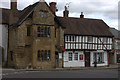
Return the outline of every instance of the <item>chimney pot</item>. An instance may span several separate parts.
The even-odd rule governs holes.
[[[17,0],[11,0],[11,9],[17,9]]]
[[[84,18],[83,12],[81,12],[80,18]]]
[[[63,15],[64,17],[68,17],[69,16],[69,12],[67,7],[65,5],[65,11],[63,11]]]
[[[56,2],[52,2],[49,4],[51,9],[52,9],[53,13],[56,14]]]

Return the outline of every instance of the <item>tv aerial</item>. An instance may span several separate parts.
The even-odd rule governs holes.
[[[69,8],[69,6],[71,3],[72,2],[68,2],[67,4],[66,2],[66,7]]]

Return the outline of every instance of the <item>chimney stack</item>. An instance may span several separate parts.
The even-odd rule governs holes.
[[[83,12],[81,12],[80,18],[84,18]]]
[[[63,17],[68,17],[69,16],[69,12],[66,6],[65,7],[65,11],[63,13]]]
[[[11,0],[11,9],[17,9],[17,0]]]
[[[52,2],[49,4],[51,9],[52,9],[53,13],[56,14],[56,2]]]

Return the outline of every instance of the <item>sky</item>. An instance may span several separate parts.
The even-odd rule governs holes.
[[[120,30],[120,28],[119,28],[120,26],[118,28],[118,12],[119,8],[118,6],[119,0],[44,0],[49,4],[51,2],[57,2],[57,6],[58,12],[56,13],[58,17],[59,16],[63,16],[64,6],[67,6],[69,11],[69,16],[72,17],[77,17],[79,18],[82,11],[83,13],[85,18],[101,19],[104,20],[105,23],[110,27],[112,27]],[[18,4],[16,5],[18,5],[18,9],[21,10],[28,6],[28,5],[35,4],[33,3],[37,2],[41,0],[17,0]],[[0,8],[9,8],[10,10],[10,0],[3,0],[5,1],[1,1],[0,4]],[[120,7],[120,4],[119,5]]]

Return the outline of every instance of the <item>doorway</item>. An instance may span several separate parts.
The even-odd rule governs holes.
[[[90,67],[90,52],[85,52],[85,67]]]
[[[55,52],[55,67],[58,68],[58,64],[59,56],[58,52]]]

